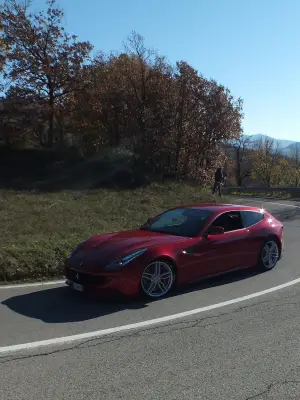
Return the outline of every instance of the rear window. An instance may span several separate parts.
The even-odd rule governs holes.
[[[252,211],[243,211],[241,212],[243,221],[244,227],[248,227],[252,226],[256,224],[264,219],[264,214],[260,212]]]

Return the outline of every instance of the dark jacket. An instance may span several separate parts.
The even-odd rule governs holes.
[[[218,168],[216,172],[215,173],[215,182],[222,183],[224,181],[225,177],[225,175],[222,168]]]

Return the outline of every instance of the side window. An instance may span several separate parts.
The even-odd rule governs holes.
[[[261,221],[264,219],[264,214],[259,212],[251,211],[242,211],[242,216],[244,227],[248,227],[252,226]]]
[[[231,212],[227,212],[222,214],[218,217],[216,219],[212,224],[212,226],[220,226],[224,228],[225,232],[228,232],[236,230],[243,229],[244,228],[242,219],[241,214],[239,211],[233,211]]]

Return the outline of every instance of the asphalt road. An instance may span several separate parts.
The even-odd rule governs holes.
[[[300,284],[294,285],[256,298],[159,325],[67,344],[47,346],[40,349],[21,351],[13,353],[1,353],[1,347],[62,337],[135,323],[211,305],[268,289],[288,282],[300,277],[299,239],[300,233],[300,203],[279,201],[280,205],[258,200],[256,204],[267,209],[284,223],[285,233],[285,255],[275,270],[262,274],[255,274],[251,271],[231,275],[187,288],[163,300],[148,302],[108,302],[86,299],[61,285],[53,286],[6,289],[0,289],[0,399],[98,399],[142,399],[182,399],[229,400],[300,399]]]

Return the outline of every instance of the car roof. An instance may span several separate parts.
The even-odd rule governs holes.
[[[261,212],[262,208],[245,205],[235,204],[226,204],[206,203],[202,203],[198,204],[195,204],[187,205],[176,207],[177,208],[175,209],[180,208],[205,209],[213,212],[217,212],[236,211],[240,210],[241,211],[252,211]]]

